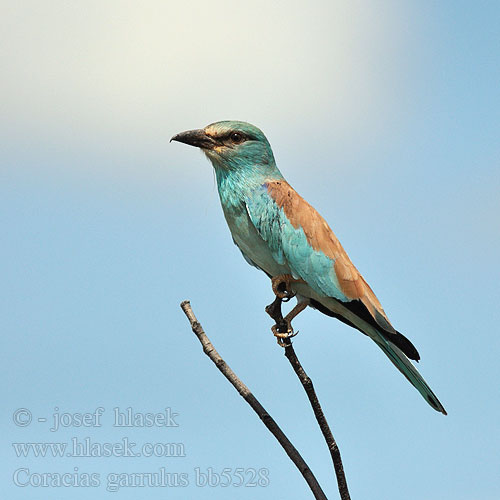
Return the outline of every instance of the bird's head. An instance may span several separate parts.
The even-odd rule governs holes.
[[[221,121],[209,125],[202,129],[192,130],[176,134],[171,140],[198,147],[205,153],[212,163],[216,170],[238,170],[250,168],[268,169],[272,170],[276,168],[274,158],[270,144],[260,129],[248,123],[239,121]]]

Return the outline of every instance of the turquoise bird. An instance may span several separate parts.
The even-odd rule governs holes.
[[[200,148],[211,162],[215,170],[219,195],[223,211],[234,241],[248,263],[266,273],[272,280],[273,288],[278,295],[276,284],[284,280],[288,288],[297,298],[297,304],[286,318],[292,336],[291,319],[308,306],[312,307],[329,316],[334,317],[367,335],[378,345],[391,361],[436,411],[447,414],[443,406],[410,360],[418,361],[420,357],[417,350],[407,338],[394,329],[375,294],[353,264],[333,232],[321,215],[298,194],[287,182],[276,165],[271,146],[262,131],[249,123],[237,121],[221,121],[199,129],[176,134],[171,140]]]

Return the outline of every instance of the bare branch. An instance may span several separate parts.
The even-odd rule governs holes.
[[[325,440],[331,455],[337,480],[339,493],[342,500],[350,500],[350,495],[348,489],[340,453],[339,449],[331,431],[318,399],[314,389],[312,381],[307,375],[295,353],[290,338],[285,338],[279,343],[285,347],[285,355],[289,361],[303,386],[309,400],[317,421]],[[290,325],[285,322],[281,312],[282,299],[277,296],[273,303],[266,307],[266,312],[274,319],[278,331],[285,332],[289,329]]]
[[[331,455],[336,475],[339,492],[342,500],[350,500],[350,495],[348,489],[340,453],[338,446],[333,436],[316,394],[313,385],[312,381],[307,375],[300,363],[297,357],[291,342],[288,340],[288,344],[285,348],[285,355],[289,361],[303,386],[307,395],[316,418]]]
[[[257,414],[264,424],[275,437],[283,448],[289,457],[300,471],[316,499],[327,500],[327,498],[309,467],[299,453],[274,420],[268,413],[247,387],[237,376],[221,357],[210,341],[194,314],[191,307],[190,302],[186,300],[181,303],[181,307],[190,322],[192,330],[202,344],[204,353],[214,362],[217,367],[228,380]]]

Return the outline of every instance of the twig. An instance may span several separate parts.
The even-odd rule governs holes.
[[[327,500],[327,498],[309,467],[299,453],[274,420],[246,386],[237,376],[221,357],[210,341],[194,314],[191,307],[190,302],[186,300],[181,303],[180,306],[190,322],[192,330],[202,345],[204,353],[211,359],[222,373],[257,414],[269,430],[275,437],[283,448],[289,457],[300,471],[316,499]]]
[[[285,348],[285,355],[289,361],[300,380],[304,388],[310,402],[316,418],[331,455],[336,475],[339,492],[342,500],[350,500],[350,495],[348,489],[340,453],[338,446],[333,436],[320,404],[314,389],[312,381],[307,375],[302,367],[290,342]]]
[[[282,341],[285,345],[285,355],[289,361],[303,386],[307,395],[316,418],[331,455],[337,480],[339,493],[342,500],[350,500],[350,495],[348,489],[339,449],[333,436],[320,404],[314,389],[312,381],[306,373],[297,357],[289,337]],[[288,325],[284,322],[281,310],[282,298],[276,297],[275,301],[266,308],[266,312],[272,317],[276,324],[279,331],[286,332]]]

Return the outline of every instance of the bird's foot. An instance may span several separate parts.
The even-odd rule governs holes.
[[[286,302],[295,296],[296,292],[291,289],[291,283],[304,283],[303,279],[297,279],[289,274],[283,274],[271,278],[272,288],[275,295],[275,300],[265,308],[266,311],[276,323],[271,329],[273,334],[277,339],[278,344],[282,347],[286,347],[291,344],[290,339],[297,335],[299,331],[295,332],[294,331],[290,321],[308,306],[309,301],[302,298],[292,310],[283,318],[281,308],[282,302]]]
[[[285,301],[287,301],[294,297],[296,294],[291,288],[291,283],[296,281],[291,274],[282,274],[271,278],[273,293],[279,298]]]
[[[286,326],[286,332],[279,331],[283,329],[283,325],[276,324],[270,328],[277,340],[278,345],[284,348],[291,344],[290,339],[296,336],[300,331],[295,332],[289,321],[284,320],[283,322]]]

